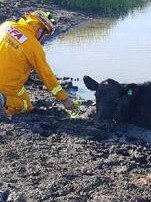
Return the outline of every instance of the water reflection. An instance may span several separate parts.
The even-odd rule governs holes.
[[[95,78],[94,79],[99,81],[104,79],[111,78],[118,80],[120,82],[143,82],[151,79],[151,42],[150,38],[151,28],[151,24],[149,19],[151,19],[151,6],[149,6],[142,10],[137,10],[136,12],[129,14],[126,18],[116,19],[93,20],[64,35],[52,42],[45,45],[45,49],[47,53],[47,57],[54,70],[58,77],[66,76],[76,78],[80,78],[79,85],[81,96],[87,98],[93,98],[93,96],[83,85],[82,77],[87,74]]]
[[[71,44],[81,44],[88,43],[92,41],[94,42],[104,40],[104,38],[108,36],[111,32],[114,26],[116,25],[117,19],[104,19],[102,20],[91,20],[88,22],[83,24],[75,30],[72,31],[67,33],[66,35],[60,37],[60,41],[63,43],[65,43],[67,42]]]

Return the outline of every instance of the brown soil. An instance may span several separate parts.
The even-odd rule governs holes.
[[[129,125],[120,125],[116,126],[110,130],[99,129],[94,127],[95,107],[92,101],[83,102],[80,108],[78,118],[74,119],[70,117],[67,111],[65,111],[61,104],[57,103],[44,88],[41,82],[35,78],[31,78],[27,85],[30,95],[35,107],[34,112],[27,114],[22,114],[14,117],[8,122],[0,122],[0,129],[0,201],[19,202],[68,202],[129,202],[147,202],[151,201],[151,138],[151,132],[144,129]],[[82,14],[62,10],[51,4],[51,9],[57,17],[59,22],[58,27],[58,34],[67,30],[87,18]],[[22,12],[26,10],[38,8],[48,8],[48,5],[43,5],[33,1],[9,1],[3,8],[7,13],[0,12],[3,19],[12,18],[13,15],[19,17]],[[11,15],[6,17],[6,13]]]

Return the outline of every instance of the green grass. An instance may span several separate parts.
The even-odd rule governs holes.
[[[60,5],[66,8],[71,9],[81,9],[86,10],[99,11],[107,14],[114,13],[119,13],[126,12],[130,9],[134,8],[135,7],[143,4],[143,0],[50,0],[53,1],[55,3]]]

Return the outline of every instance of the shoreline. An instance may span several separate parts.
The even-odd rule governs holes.
[[[57,21],[56,28],[56,29],[53,35],[47,38],[46,39],[43,43],[43,45],[49,41],[53,41],[61,35],[71,30],[90,19],[92,19],[92,17],[88,14],[84,14],[80,12],[75,12],[60,8],[61,7],[54,5],[56,4],[40,3],[35,3],[35,0],[22,2],[21,0],[12,0],[11,2],[8,0],[3,0],[3,3],[1,3],[1,0],[0,1],[0,21],[3,22],[6,20],[16,20],[24,15],[25,12],[27,12],[39,9],[46,11],[50,11],[53,14]],[[30,79],[33,81],[31,82],[35,82],[35,81],[31,74]],[[31,4],[30,8],[26,5]],[[73,88],[77,87],[72,84]],[[71,85],[71,82],[68,83]],[[68,86],[67,83],[66,86]],[[28,81],[27,84],[28,86]]]
[[[22,2],[21,0],[17,1],[18,0],[13,0],[10,2],[7,0],[3,0],[3,2],[0,1],[0,21],[1,23],[5,21],[6,20],[15,20],[19,18],[24,15],[25,12],[27,12],[39,9],[46,11],[50,11],[53,14],[57,21],[56,29],[54,35],[50,38],[53,39],[57,37],[61,34],[66,32],[74,27],[87,20],[92,19],[91,13],[90,15],[85,13],[85,14],[81,12],[75,12],[60,8],[61,7],[54,5],[56,4],[40,3],[35,3],[35,0]],[[28,6],[29,4],[30,2],[30,7]]]

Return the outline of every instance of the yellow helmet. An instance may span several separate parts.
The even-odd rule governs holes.
[[[43,25],[46,29],[47,31],[47,33],[48,35],[53,33],[55,29],[56,20],[54,18],[50,13],[51,12],[44,12],[41,10],[37,10],[30,13],[28,13],[24,16],[27,18],[28,18],[28,16],[38,19]]]

